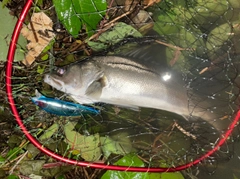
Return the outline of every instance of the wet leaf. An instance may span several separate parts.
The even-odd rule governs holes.
[[[0,163],[3,163],[5,160],[6,159],[2,156],[0,156]]]
[[[166,53],[167,59],[170,65],[175,69],[179,71],[187,71],[190,69],[189,58],[190,57],[186,58],[186,55],[191,56],[188,54],[201,55],[206,53],[206,46],[204,41],[202,37],[202,32],[198,29],[194,27],[189,26],[187,29],[182,29],[177,33],[172,34],[170,39],[169,40],[168,44],[172,46],[172,47],[167,47],[166,49]]]
[[[67,171],[69,171],[74,168],[73,167],[72,165],[65,166],[67,165],[62,165],[64,166],[57,166],[50,168],[46,169],[42,169],[40,175],[45,177],[48,178],[55,178],[53,179],[57,178],[55,177],[66,172]]]
[[[4,8],[7,4],[8,3],[12,1],[10,0],[3,0],[2,3],[2,8]]]
[[[12,149],[7,153],[6,159],[7,157],[9,161],[10,160],[14,159],[21,153],[22,153],[23,150],[19,147],[16,147]]]
[[[86,30],[88,34],[88,36],[91,36],[95,31],[99,22],[104,16],[106,12],[107,5],[106,0],[93,0],[95,1],[89,0],[74,0],[73,2],[72,0],[75,9],[78,16],[81,20],[84,25],[86,26]]]
[[[45,67],[45,66],[38,65],[37,68],[37,73],[42,74],[44,73]]]
[[[46,53],[44,56],[41,57],[41,58],[43,61],[48,59],[49,55],[47,53],[49,51],[52,47],[55,41],[53,40],[51,40],[51,41],[45,48],[42,52],[42,53]]]
[[[8,140],[8,145],[12,148],[16,147],[16,146],[20,145],[20,144],[22,141],[22,136],[16,135],[11,135],[9,139]]]
[[[194,13],[198,14],[200,16],[209,17],[207,18],[214,17],[218,17],[224,13],[228,10],[228,1],[224,0],[213,1],[199,0],[197,1],[197,5],[194,7],[193,12]]]
[[[184,178],[180,172],[168,173],[152,173],[134,172],[117,171],[113,171],[109,170],[100,178],[103,179],[107,179],[111,178],[118,179],[184,179]],[[116,162],[115,165],[124,166],[144,167],[144,164],[136,155],[132,154],[128,154]]]
[[[116,24],[111,30],[107,31],[99,36],[98,40],[101,42],[111,44],[115,44],[119,42],[124,39],[124,38],[129,36],[134,37],[142,37],[142,34],[139,32],[134,28],[133,27],[122,22],[120,22]]]
[[[100,137],[102,151],[103,151],[105,158],[108,158],[112,153],[115,154],[119,154],[124,155],[130,153],[132,150],[132,144],[129,138],[128,138],[126,133],[124,133],[110,137],[108,136],[104,137]]]
[[[65,178],[62,174],[61,176],[59,176],[55,179],[65,179]]]
[[[65,125],[64,130],[66,137],[66,141],[71,147],[71,148],[75,153],[77,149],[78,151],[79,149],[81,157],[87,161],[95,161],[99,159],[101,155],[101,149],[99,146],[100,142],[100,138],[99,134],[96,134],[88,136],[82,135],[74,130],[76,123],[70,122],[69,123]]]
[[[27,152],[28,150],[27,157],[28,159],[32,159],[36,157],[40,152],[34,145],[30,143],[30,144],[27,145]]]
[[[42,167],[45,162],[45,160],[24,160],[26,161],[22,161],[19,166],[19,168],[20,172],[24,175],[28,175],[27,176],[31,174],[35,174],[39,175],[41,173]]]
[[[228,4],[229,3],[231,7],[238,8],[240,8],[240,1],[238,0],[228,0]]]
[[[148,174],[149,173],[133,172],[116,171],[112,171],[110,170],[105,173],[104,174],[101,178],[102,179],[107,179],[111,178],[118,179],[146,179]],[[115,165],[125,166],[129,166],[144,167],[144,163],[135,155],[131,154],[125,156],[116,162]]]
[[[81,28],[82,28],[82,25],[81,21],[77,15],[74,8],[73,4],[71,0],[53,0],[53,5],[54,3],[55,8],[58,18],[67,30],[73,37],[77,37]]]
[[[213,1],[197,0],[199,1],[193,1],[195,2],[194,6],[188,10],[186,10],[190,15],[192,22],[193,22],[199,25],[202,24],[209,24],[210,21],[219,19],[220,16],[224,16],[228,10],[229,6],[229,2],[225,0]]]
[[[154,16],[156,23],[154,23],[154,27],[153,28],[158,34],[163,35],[169,35],[177,33],[181,30],[180,29],[184,28],[184,21],[180,21],[179,18],[180,20],[179,16],[182,17],[182,13],[181,15],[179,11],[177,8],[172,10],[174,12],[162,12],[158,15],[154,15]]]
[[[221,48],[224,43],[232,37],[232,28],[230,24],[229,23],[225,23],[215,28],[209,33],[208,38],[206,44],[206,46],[208,50],[209,57],[211,57],[211,59],[215,59],[213,58],[216,57],[216,52]]]
[[[99,51],[107,48],[108,46],[100,42],[89,41],[87,42],[90,47],[95,51]]]
[[[161,174],[154,173],[150,173],[149,175],[149,179],[158,179],[156,178],[165,179],[184,179],[183,175],[179,172],[174,172],[172,173],[159,173]]]
[[[43,179],[43,177],[39,175],[32,174],[28,176],[32,179]]]
[[[122,22],[120,22],[117,24],[111,29],[105,32],[100,35],[96,42],[92,41],[87,41],[88,44],[93,50],[98,51],[102,50],[108,47],[108,46],[116,44],[121,41],[125,38],[129,36],[138,38],[139,37],[143,37],[141,36],[143,35],[130,25],[128,25]]]
[[[60,126],[56,123],[54,123],[54,124],[49,127],[49,128],[45,130],[44,134],[42,134],[39,138],[41,141],[51,138],[52,135],[58,131],[59,127]]]
[[[182,48],[188,49],[189,48],[193,49],[193,51],[195,51],[200,54],[201,54],[205,46],[205,44],[202,37],[202,33],[199,29],[190,26],[190,27],[183,29],[180,30],[178,34],[176,34],[172,35],[176,38],[172,38],[172,40],[171,41],[176,45]]]
[[[38,6],[43,6],[44,5],[43,0],[38,0],[36,1],[37,5]]]
[[[18,176],[14,175],[10,175],[6,178],[9,179],[19,179]]]
[[[118,179],[145,179],[149,178],[149,173],[137,172],[131,172],[117,171],[113,171],[109,170],[100,178],[103,179],[107,179],[111,178]],[[135,155],[131,154],[125,156],[116,162],[115,165],[125,166],[129,166],[144,167],[144,163]],[[160,178],[159,176],[158,178]]]
[[[4,25],[4,28],[1,28],[0,31],[0,61],[6,61],[7,57],[8,50],[11,38],[11,34],[12,34],[14,28],[17,21],[17,18],[15,18],[9,14],[9,10],[7,8],[3,8],[1,7],[0,14],[0,24]],[[17,49],[15,54],[14,61],[20,61],[24,59],[24,50],[21,49],[24,49],[27,43],[27,41],[20,35],[18,40]],[[4,3],[0,2],[0,6],[4,6]]]
[[[94,0],[96,1],[87,0],[81,1],[83,0],[54,0],[53,3],[54,3],[58,18],[63,24],[70,34],[76,37],[78,36],[79,32],[82,28],[83,25],[85,25],[88,36],[92,35],[96,29],[98,24],[105,14],[106,12],[107,5],[106,0]]]

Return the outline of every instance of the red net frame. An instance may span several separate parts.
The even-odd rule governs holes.
[[[8,52],[6,68],[6,87],[7,97],[13,114],[20,128],[29,141],[42,152],[47,155],[55,159],[66,163],[83,167],[88,167],[109,170],[127,171],[136,172],[171,172],[180,171],[191,167],[198,164],[207,158],[215,152],[225,143],[228,138],[232,133],[240,118],[240,109],[237,113],[233,121],[229,126],[227,130],[219,141],[215,146],[215,147],[208,151],[203,155],[197,159],[191,162],[181,165],[175,167],[167,168],[160,167],[156,168],[146,167],[141,167],[121,166],[111,165],[99,163],[85,162],[69,159],[55,153],[47,148],[43,147],[41,143],[32,136],[25,126],[19,114],[13,97],[12,90],[12,65],[14,58],[16,46],[22,25],[32,5],[32,0],[27,0],[27,1],[22,11],[12,34],[11,41]]]

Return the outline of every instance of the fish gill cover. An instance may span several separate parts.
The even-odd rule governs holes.
[[[36,21],[27,20],[25,24],[33,23],[27,26],[30,32],[24,36],[33,37],[27,40],[33,43],[29,51],[33,50],[42,41],[47,42],[37,55],[29,61],[25,59],[24,64],[14,63],[13,78],[13,94],[19,111],[29,132],[33,135],[46,147],[63,156],[81,161],[102,162],[109,164],[113,164],[144,167],[172,167],[185,164],[199,158],[212,149],[226,131],[234,118],[239,107],[239,67],[240,3],[236,0],[221,1],[189,0],[144,0],[115,0],[79,1],[62,0],[53,2],[54,10],[50,1],[39,2],[35,6],[35,11],[45,12],[52,21],[46,29],[35,31],[35,35],[30,34],[32,26]],[[71,94],[61,92],[61,88],[57,89],[44,82],[44,76],[50,73],[57,72],[60,80],[71,63],[81,66],[92,60],[92,56],[104,56],[107,55],[130,59],[131,63],[117,58],[109,62],[100,59],[97,66],[101,66],[105,63],[119,70],[119,78],[110,72],[98,79],[84,95],[97,97],[100,93],[93,90],[109,87],[109,82],[113,77],[117,82],[114,87],[114,94],[109,93],[109,96],[123,96],[123,98],[115,98],[114,102],[100,101],[90,105],[101,111],[100,115],[85,114],[75,117],[61,117],[50,114],[42,110],[31,102],[36,88],[46,96],[74,102],[81,102],[83,96],[78,96],[81,87],[76,85]],[[211,178],[220,178],[224,176],[240,178],[240,174],[237,170],[238,164],[227,166],[227,162],[238,162],[236,149],[239,133],[237,126],[232,135],[219,150],[196,166],[175,175],[165,176],[161,174],[155,176],[146,174],[139,176],[132,173],[129,178],[139,177],[161,178],[208,178],[211,174],[215,173]],[[83,80],[77,74],[94,81],[93,72],[82,75],[78,68],[71,72],[75,74],[66,80],[65,88],[73,88],[67,84],[75,80]],[[138,106],[131,105],[124,96],[127,92],[120,89],[125,85],[130,85],[130,94],[136,91],[142,91],[136,94]],[[155,103],[162,102],[164,107],[171,103],[170,107],[160,109],[149,105],[142,96],[147,93],[153,89],[151,97]],[[29,145],[23,149],[29,151],[28,159],[47,160]],[[98,177],[106,178],[110,176],[126,178],[126,174],[106,172],[103,176],[100,172]],[[167,83],[169,78],[171,83],[163,90],[153,91],[158,83]],[[19,171],[25,175],[39,171],[24,171],[24,165],[32,165],[26,161],[20,165]],[[158,81],[143,78],[149,73],[165,78]],[[142,86],[140,90],[133,87],[135,83],[143,82],[151,85]],[[44,14],[37,19],[46,26]],[[134,76],[127,72],[132,69],[137,71]],[[6,103],[5,99],[1,99],[2,104]],[[32,17],[38,12],[32,12]],[[56,67],[62,67],[56,71]]]

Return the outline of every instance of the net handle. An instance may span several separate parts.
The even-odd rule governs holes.
[[[212,150],[209,151],[201,157],[191,162],[178,166],[169,168],[165,168],[157,167],[159,168],[146,167],[142,167],[120,166],[112,165],[88,162],[83,162],[63,157],[46,148],[33,137],[24,125],[24,124],[19,114],[13,97],[12,90],[12,68],[16,47],[17,42],[20,32],[23,23],[32,5],[32,0],[27,0],[22,11],[13,31],[9,48],[8,52],[6,68],[6,89],[8,101],[12,112],[20,128],[29,141],[42,152],[47,155],[55,159],[66,163],[83,167],[90,167],[99,169],[112,170],[122,171],[141,172],[171,172],[180,171],[188,168],[199,163],[211,155],[221,147],[225,143],[227,139],[231,134],[234,128],[237,124],[240,117],[240,111],[238,111],[236,116],[226,132]]]

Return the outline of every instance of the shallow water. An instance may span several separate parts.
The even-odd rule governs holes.
[[[167,24],[178,29],[168,33],[164,30],[162,24],[159,24],[154,27],[161,29],[163,33],[160,39],[176,45],[183,48],[194,48],[191,50],[184,50],[171,68],[181,74],[188,89],[189,101],[189,114],[193,111],[199,113],[202,118],[190,117],[188,121],[180,116],[171,113],[163,111],[143,108],[139,111],[135,111],[110,105],[102,104],[95,105],[103,107],[101,115],[97,116],[85,116],[69,118],[53,116],[41,111],[30,102],[29,98],[34,95],[35,87],[40,88],[48,92],[53,96],[62,96],[42,83],[42,74],[36,74],[36,69],[22,70],[26,73],[24,79],[21,73],[17,73],[19,69],[14,72],[15,78],[13,76],[14,86],[14,93],[20,112],[29,130],[32,134],[36,134],[39,129],[38,125],[41,124],[41,128],[46,129],[51,123],[58,123],[61,127],[55,133],[54,137],[43,142],[45,146],[53,140],[56,146],[65,139],[64,126],[70,121],[79,122],[75,129],[79,133],[88,136],[98,133],[102,136],[110,136],[115,142],[119,142],[124,152],[134,152],[143,159],[147,165],[158,167],[163,160],[171,166],[183,164],[198,158],[204,154],[214,146],[221,136],[227,129],[239,107],[239,88],[240,84],[239,73],[239,35],[236,31],[233,38],[228,35],[229,39],[219,37],[225,35],[223,26],[213,35],[215,38],[209,40],[212,30],[224,24],[230,25],[238,19],[238,13],[239,9],[234,9],[229,5],[228,10],[219,15],[209,18],[191,13],[193,19],[183,18],[181,15],[177,21],[172,19]],[[234,178],[233,174],[238,178],[240,178],[238,167],[240,153],[238,151],[240,146],[238,140],[239,131],[235,129],[234,135],[231,136],[227,143],[212,156],[196,167],[191,168],[189,173],[200,178]],[[166,48],[166,54],[160,54],[161,58],[166,58],[169,64],[173,58],[174,50],[171,51],[170,56]],[[114,154],[107,161],[113,163],[119,159],[124,153],[119,154]],[[161,6],[156,6],[157,11],[161,14],[167,16],[173,14],[168,14],[162,11]],[[66,147],[61,151],[54,148],[60,153],[64,153],[70,149]],[[182,35],[188,32],[193,35],[191,37]],[[175,9],[181,10],[181,6],[175,6]],[[186,30],[182,34],[178,31],[182,29]],[[159,23],[155,18],[155,23]],[[220,130],[215,129],[220,126]],[[80,159],[80,155],[75,157]],[[39,77],[40,80],[35,80]]]

